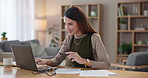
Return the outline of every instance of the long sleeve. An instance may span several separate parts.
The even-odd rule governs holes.
[[[65,59],[66,55],[65,53],[68,51],[69,51],[70,43],[72,36],[70,35],[68,35],[65,40],[64,40],[62,45],[57,55],[52,59],[51,58],[52,63],[51,66],[55,66],[60,65],[61,62]]]
[[[91,38],[92,44],[93,52],[95,60],[96,61],[92,61],[92,68],[109,68],[110,66],[110,62],[109,57],[107,53],[103,43],[101,39],[100,35],[95,33],[96,34],[93,34]]]

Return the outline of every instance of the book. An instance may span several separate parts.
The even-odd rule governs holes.
[[[124,16],[123,6],[121,4],[120,7],[121,16]]]
[[[118,7],[118,16],[122,16],[121,13],[120,7]]]

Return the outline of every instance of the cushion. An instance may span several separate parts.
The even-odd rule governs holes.
[[[49,48],[45,48],[47,52],[48,56],[53,56],[54,57],[58,52],[60,48],[58,47],[47,47]]]
[[[30,42],[37,43],[39,44],[39,41],[35,39],[35,40],[22,41],[21,44],[26,45],[30,45]]]
[[[44,47],[37,43],[31,42],[30,43],[34,57],[42,57],[47,56],[47,54]]]
[[[7,41],[3,42],[3,46],[1,47],[3,47],[3,51],[6,52],[12,52],[10,46],[12,44],[21,44],[20,41],[16,40],[12,40],[14,41]]]

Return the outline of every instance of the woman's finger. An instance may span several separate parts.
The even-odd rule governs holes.
[[[64,54],[71,54],[73,52],[67,52]]]
[[[42,59],[38,58],[34,60],[36,61],[34,62],[37,62],[42,61],[40,60]]]
[[[69,59],[73,58],[75,58],[71,55],[68,56]]]
[[[74,60],[76,59],[71,59],[72,62],[76,61]]]
[[[45,63],[43,62],[38,62],[38,65],[45,65]]]

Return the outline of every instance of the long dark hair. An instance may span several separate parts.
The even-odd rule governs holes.
[[[85,14],[80,7],[74,6],[73,6],[69,8],[64,12],[64,16],[77,22],[79,26],[80,30],[83,34],[92,33],[96,33],[96,32],[89,22],[88,19]]]

